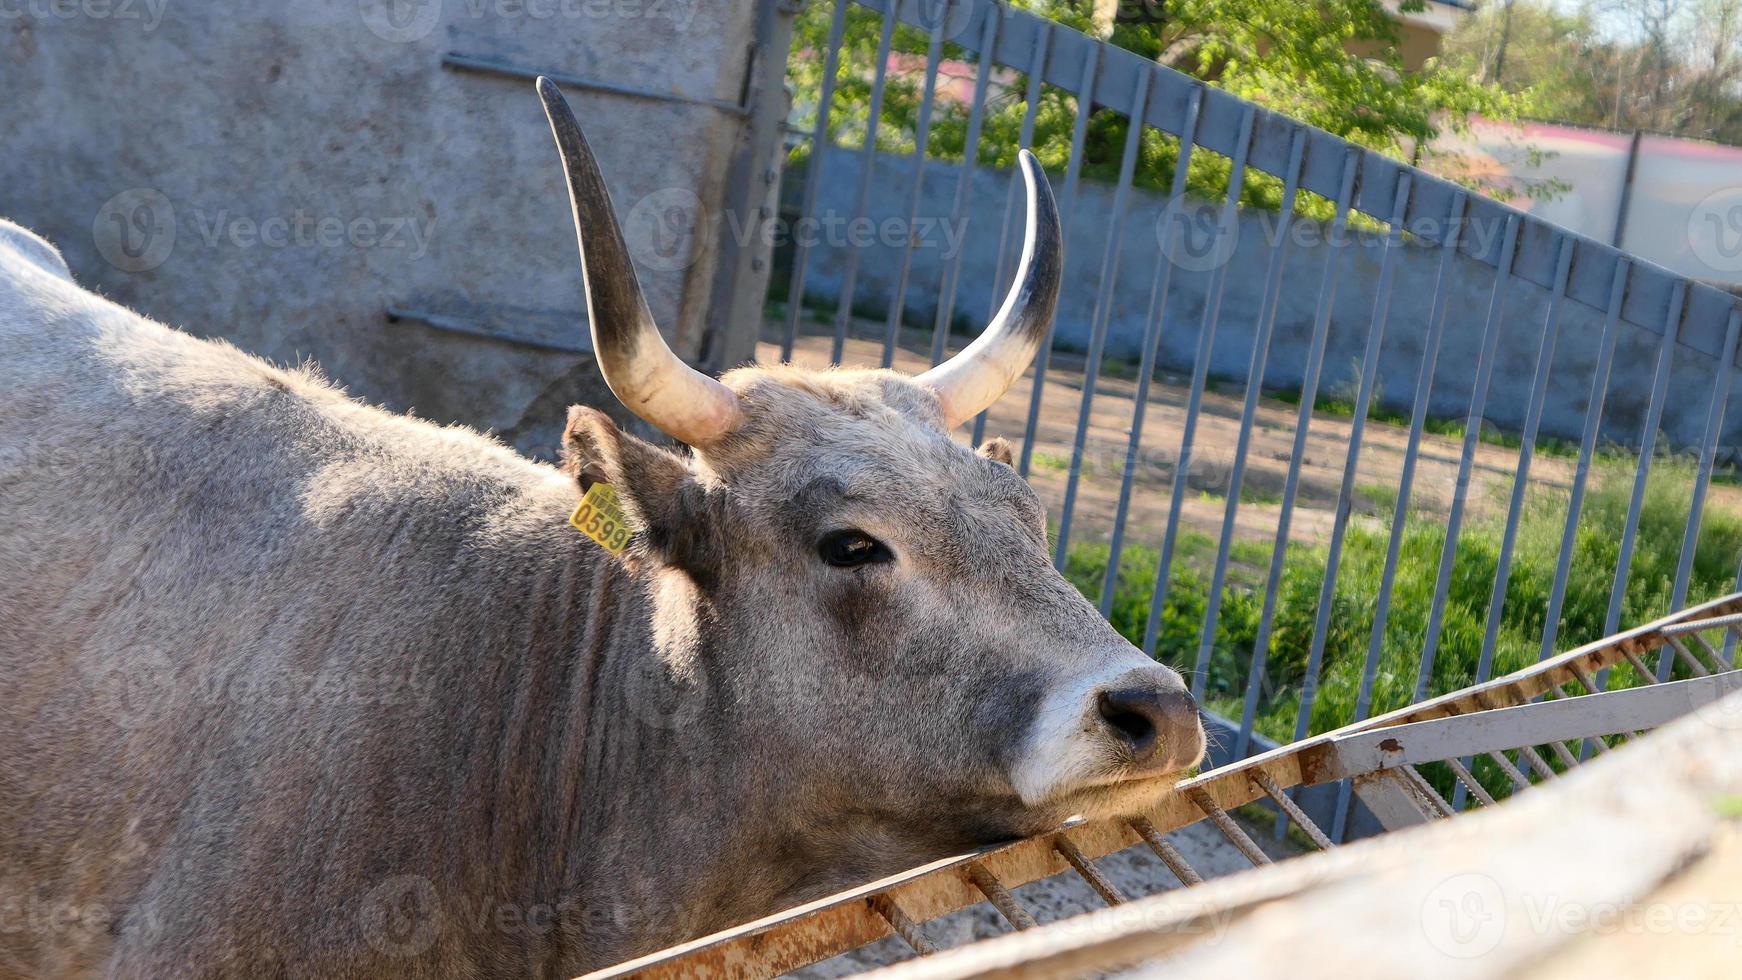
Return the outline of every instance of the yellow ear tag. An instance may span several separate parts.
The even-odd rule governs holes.
[[[618,495],[610,484],[595,481],[586,492],[569,520],[572,526],[614,555],[622,552],[633,535],[623,513]]]

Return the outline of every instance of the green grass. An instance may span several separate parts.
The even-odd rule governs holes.
[[[1256,487],[1248,483],[1243,483],[1240,492],[1240,499],[1242,503],[1266,506],[1278,506],[1282,501],[1282,492],[1278,490]]]
[[[1331,417],[1350,418],[1354,416],[1358,392],[1350,382],[1331,385],[1329,390],[1316,396],[1313,411]],[[1367,420],[1405,427],[1411,424],[1410,415],[1380,405],[1381,386],[1377,385],[1367,411]],[[1467,432],[1467,420],[1460,418],[1440,418],[1428,417],[1423,420],[1423,432],[1455,439],[1463,439]],[[1535,451],[1538,455],[1573,458],[1578,455],[1579,443],[1552,437],[1539,437],[1535,442]],[[1478,432],[1478,442],[1515,450],[1522,445],[1522,439],[1518,434],[1500,430],[1485,424]],[[1299,405],[1300,393],[1297,389],[1272,393],[1271,397],[1287,404]],[[1602,451],[1614,456],[1623,452],[1611,449]]]
[[[1397,500],[1398,488],[1394,485],[1378,483],[1361,483],[1354,488],[1355,496],[1366,502],[1374,513],[1382,515],[1390,515],[1394,512]]]
[[[1083,460],[1081,476],[1085,478],[1106,478],[1119,479],[1124,475],[1125,462],[1123,457],[1098,458],[1091,453]],[[1037,450],[1032,454],[1031,465],[1035,468],[1043,471],[1066,473],[1070,470],[1072,457],[1068,454]]]
[[[1270,543],[1248,540],[1235,540],[1230,546],[1230,558],[1235,564],[1248,566],[1267,567],[1273,547]]]
[[[1070,459],[1068,455],[1039,450],[1032,452],[1031,465],[1038,469],[1056,472],[1067,472],[1070,465]]]
[[[1348,526],[1307,733],[1320,733],[1353,721],[1390,533],[1388,506],[1378,522],[1354,522]],[[1633,466],[1626,460],[1599,458],[1576,535],[1556,651],[1601,638],[1632,484]],[[1502,610],[1491,677],[1536,663],[1566,514],[1567,491],[1535,487],[1526,497]],[[1288,546],[1255,727],[1282,742],[1293,739],[1326,569],[1326,547],[1315,543]],[[1412,700],[1446,532],[1442,519],[1424,516],[1406,523],[1387,625],[1381,640],[1369,715],[1402,707]],[[1459,538],[1436,656],[1427,682],[1430,697],[1474,683],[1501,546],[1502,516],[1468,522]],[[1620,619],[1624,629],[1668,613],[1694,474],[1692,463],[1667,455],[1653,463]],[[1269,558],[1266,545],[1248,546],[1241,551],[1247,574],[1232,577],[1223,593],[1207,680],[1207,708],[1238,719],[1252,655]],[[1209,537],[1182,532],[1161,617],[1157,654],[1163,661],[1189,670],[1195,662],[1204,619],[1208,570],[1216,548]],[[1703,519],[1688,592],[1689,605],[1732,590],[1742,549],[1742,514],[1709,505]],[[1134,543],[1124,550],[1110,620],[1128,639],[1141,643],[1152,596],[1158,556],[1155,549]],[[1106,546],[1085,542],[1071,547],[1066,574],[1087,596],[1097,598],[1106,566]],[[1478,768],[1477,775],[1499,789],[1504,780],[1492,767]],[[1618,687],[1639,683],[1624,666],[1612,675]],[[1447,788],[1449,775],[1428,773]]]

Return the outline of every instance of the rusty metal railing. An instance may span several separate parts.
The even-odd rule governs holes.
[[[1472,776],[1460,756],[1480,755],[1504,766],[1516,793],[1582,764],[1577,749],[1586,740],[1602,751],[1742,688],[1742,673],[1729,667],[1707,636],[1742,636],[1742,593],[1736,593],[1551,658],[1524,670],[1283,747],[1182,782],[1145,813],[1129,819],[1073,822],[1052,833],[945,859],[769,917],[589,975],[593,977],[766,977],[792,971],[889,936],[898,936],[918,956],[938,948],[923,926],[944,914],[987,901],[1012,930],[1032,929],[1038,920],[1013,892],[1018,887],[1053,875],[1076,874],[1109,906],[1128,899],[1093,863],[1098,859],[1133,846],[1151,849],[1185,889],[1205,881],[1166,834],[1208,820],[1254,867],[1272,861],[1232,813],[1257,802],[1289,814],[1317,850],[1336,847],[1328,833],[1290,801],[1289,790],[1347,779],[1388,830],[1453,816],[1458,812],[1418,767],[1440,763],[1485,807],[1510,794],[1493,794]],[[1688,680],[1660,682],[1642,657],[1666,645],[1685,647],[1703,671]],[[1594,676],[1615,669],[1609,691],[1599,690]]]

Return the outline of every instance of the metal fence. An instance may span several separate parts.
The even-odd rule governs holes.
[[[1576,349],[1586,409],[1564,496],[1559,545],[1536,642],[1543,658],[1573,639],[1560,633],[1595,458],[1618,450],[1598,445],[1619,337],[1640,330],[1656,350],[1647,407],[1629,456],[1634,480],[1624,523],[1610,528],[1615,556],[1602,635],[1619,631],[1652,470],[1664,453],[1657,434],[1671,417],[1699,414],[1691,490],[1666,611],[1688,604],[1694,562],[1733,380],[1742,308],[1731,294],[1676,275],[1414,168],[1287,118],[1064,26],[991,0],[834,0],[826,49],[795,47],[793,58],[821,64],[821,84],[803,179],[801,216],[815,218],[820,189],[827,188],[838,75],[870,79],[854,201],[862,219],[887,156],[875,152],[894,73],[912,71],[919,96],[910,136],[918,152],[897,159],[908,185],[905,227],[915,225],[926,171],[956,171],[952,220],[966,216],[991,100],[1024,102],[1017,141],[1030,145],[1043,90],[1066,94],[1075,105],[1069,158],[1057,192],[1068,235],[1083,182],[1084,149],[1092,112],[1114,112],[1141,124],[1127,126],[1097,271],[1069,463],[1056,509],[1056,563],[1065,568],[1077,537],[1087,439],[1100,387],[1116,283],[1130,265],[1147,266],[1150,299],[1098,597],[1103,615],[1112,610],[1124,555],[1134,546],[1130,520],[1140,456],[1157,449],[1173,458],[1165,523],[1141,544],[1158,552],[1141,645],[1153,654],[1181,561],[1182,517],[1187,508],[1224,298],[1230,288],[1260,290],[1214,555],[1200,558],[1209,571],[1196,647],[1178,664],[1202,698],[1216,669],[1245,673],[1218,681],[1240,691],[1212,721],[1227,731],[1212,759],[1221,765],[1272,744],[1256,730],[1278,618],[1310,435],[1324,417],[1316,413],[1333,310],[1348,261],[1342,249],[1328,250],[1320,272],[1285,481],[1268,530],[1268,559],[1254,585],[1258,607],[1250,647],[1216,661],[1247,471],[1288,255],[1286,234],[1307,194],[1332,203],[1329,240],[1344,240],[1353,222],[1384,235],[1365,334],[1331,521],[1311,554],[1322,563],[1292,734],[1293,739],[1373,714],[1389,622],[1402,600],[1426,605],[1425,639],[1415,663],[1414,699],[1426,697],[1444,646],[1449,602],[1469,524],[1485,414],[1503,338],[1534,353],[1526,411],[1508,440],[1517,447],[1504,514],[1491,522],[1488,597],[1474,669],[1457,686],[1485,681],[1493,674],[1544,408],[1558,345]],[[1278,233],[1268,245],[1263,273],[1223,262],[1211,269],[1199,310],[1173,303],[1186,237],[1161,235],[1154,255],[1124,256],[1124,220],[1146,130],[1178,138],[1165,228],[1175,228],[1191,203],[1185,192],[1190,157],[1209,153],[1228,161],[1229,182],[1207,248],[1236,228],[1243,182],[1260,173],[1282,183]],[[1409,411],[1394,431],[1403,442],[1394,503],[1367,526],[1389,535],[1371,604],[1351,611],[1337,602],[1364,450],[1373,439],[1366,409],[1375,398],[1400,256],[1429,249],[1437,266],[1428,323],[1422,325]],[[1430,591],[1404,599],[1396,589],[1436,383],[1455,374],[1470,392],[1458,445],[1452,497],[1435,521],[1444,531]],[[830,358],[841,361],[865,297],[858,296],[859,250],[799,238],[793,248],[779,346],[789,358],[804,335],[806,284],[825,248],[845,248],[832,316]],[[1168,446],[1146,448],[1144,422],[1155,393],[1159,344],[1194,318],[1197,343],[1183,387],[1183,420]],[[1365,654],[1349,717],[1314,722],[1328,636],[1352,629],[1366,631]],[[960,161],[928,155],[944,62],[973,68]],[[881,362],[890,365],[902,345],[906,300],[914,270],[911,234],[901,254],[881,330]],[[937,266],[938,300],[927,353],[934,364],[947,354],[960,279],[960,253]],[[1031,475],[1051,346],[1035,362],[1018,466]],[[998,279],[1008,281],[1020,242],[1014,174],[998,235]],[[867,17],[878,18],[877,54],[870,64],[842,66],[844,36]],[[1449,363],[1448,322],[1481,324],[1466,361]],[[1317,814],[1339,838],[1350,831],[1347,785]],[[1563,337],[1562,319],[1575,306],[1597,311],[1601,330]],[[1488,288],[1477,291],[1453,267],[1471,260],[1493,271]],[[1509,315],[1521,298],[1547,310],[1540,318]],[[1667,678],[1676,661],[1666,650],[1652,669]],[[1742,589],[1742,553],[1728,560]],[[1735,634],[1718,654],[1734,663]],[[972,430],[977,444],[986,432],[983,414]],[[925,40],[903,53],[900,36]],[[1067,294],[1090,280],[1067,280]]]

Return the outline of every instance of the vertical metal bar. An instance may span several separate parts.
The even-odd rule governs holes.
[[[1635,129],[1631,136],[1622,185],[1617,203],[1617,211],[1610,244],[1617,249],[1622,248],[1628,213],[1630,209],[1642,139],[1642,130]]]
[[[1546,659],[1554,653],[1558,638],[1559,622],[1570,574],[1570,568],[1585,493],[1590,473],[1612,366],[1621,310],[1625,300],[1628,277],[1632,268],[1632,259],[1622,258],[1617,261],[1611,286],[1607,311],[1587,398],[1587,405],[1577,465],[1570,492],[1568,513],[1564,527],[1546,615],[1539,660]]]
[[[975,91],[969,118],[962,163],[951,213],[951,222],[960,227],[967,219],[967,209],[978,161],[979,144],[982,133],[985,105],[992,75],[997,68],[993,57],[1004,14],[1003,5],[992,5],[987,10],[981,41]],[[935,320],[931,361],[933,367],[942,362],[952,323],[963,249],[959,248],[946,258]]]
[[[1643,683],[1654,684],[1659,682],[1654,671],[1650,670],[1638,654],[1630,649],[1622,648],[1623,655],[1634,669]],[[1601,680],[1588,677],[1588,673],[1575,668],[1575,672],[1579,676],[1582,686],[1586,687],[1588,693],[1598,693],[1604,688]]]
[[[1727,666],[1737,664],[1736,652],[1739,641],[1742,641],[1742,629],[1733,627],[1726,630],[1726,637],[1723,652],[1723,658]],[[1742,562],[1739,562],[1737,577],[1732,592],[1742,592]]]
[[[1634,542],[1655,447],[1655,442],[1666,396],[1676,339],[1679,334],[1687,290],[1687,281],[1678,279],[1674,283],[1662,333],[1662,343],[1656,365],[1651,396],[1642,430],[1642,440],[1628,512],[1623,531],[1605,624],[1604,635],[1612,635],[1618,631],[1623,601],[1629,577]]]
[[[812,139],[811,160],[807,170],[801,208],[801,222],[814,218],[824,159],[832,145],[829,135],[829,123],[849,0],[836,0],[830,31],[817,109],[817,119]],[[794,259],[789,281],[787,319],[782,341],[781,360],[790,362],[802,313],[812,236],[805,234],[796,237]]]
[[[1673,284],[1662,331],[1663,341],[1658,354],[1646,417],[1642,428],[1641,441],[1627,515],[1624,524],[1605,622],[1604,634],[1609,635],[1618,631],[1623,608],[1638,524],[1654,456],[1656,437],[1666,399],[1676,340],[1680,332],[1687,291],[1687,282],[1678,278]],[[1656,682],[1656,676],[1635,653],[1624,647],[1623,651],[1643,681]],[[1595,692],[1606,687],[1608,672],[1607,668],[1597,675]],[[1584,743],[1588,749],[1605,745],[1601,739],[1589,739]]]
[[[1598,693],[1602,689],[1590,675],[1588,671],[1577,665],[1573,665],[1569,668],[1588,695]],[[1624,646],[1621,652],[1631,660],[1637,659]]]
[[[1268,773],[1259,768],[1250,775],[1251,781],[1269,796],[1319,848],[1327,850],[1337,846],[1274,780]]]
[[[936,952],[936,948],[924,935],[920,926],[911,919],[887,893],[879,893],[868,898],[867,902],[890,926],[893,932],[898,936],[918,955],[925,956]]]
[[[1259,315],[1250,356],[1239,433],[1237,437],[1225,500],[1221,531],[1196,662],[1207,667],[1217,632],[1221,601],[1233,540],[1237,527],[1237,513],[1259,396],[1262,390],[1280,292],[1288,231],[1292,220],[1305,144],[1305,129],[1297,129],[1292,138],[1275,239],[1272,243]],[[1114,569],[1110,564],[1102,598],[1104,610],[1111,605],[1110,586]]]
[[[1524,509],[1535,445],[1546,396],[1548,379],[1560,329],[1560,312],[1565,294],[1574,244],[1566,235],[1558,236],[1556,270],[1553,289],[1538,348],[1531,391],[1508,512],[1491,593],[1483,642],[1474,681],[1479,684],[1489,678],[1497,646],[1518,527]]]
[[[1731,627],[1725,630],[1725,667],[1730,667],[1737,659],[1737,641],[1742,641],[1742,629]],[[1742,569],[1737,569],[1737,585],[1732,589],[1736,592],[1742,592]]]
[[[1676,636],[1671,636],[1667,638],[1669,645],[1688,668],[1691,674],[1696,677],[1710,676],[1710,671],[1706,669],[1688,648]],[[1660,666],[1658,676],[1660,680],[1667,680],[1668,671],[1665,666]]]
[[[1520,226],[1520,217],[1515,214],[1508,217],[1501,257],[1496,270],[1472,394],[1457,478],[1428,623],[1425,646],[1419,665],[1414,700],[1424,699],[1430,683],[1433,663],[1448,597],[1458,538],[1480,432],[1480,421],[1483,413],[1498,342],[1506,289],[1509,284]]]
[[[1018,134],[1018,148],[1031,149],[1049,46],[1054,27],[1050,20],[1036,31],[1026,80],[1024,111]],[[1014,264],[1016,254],[1010,247],[1017,189],[1021,181],[1019,168],[1012,167],[1009,177],[1001,227],[993,287],[989,293],[988,321],[996,313],[1005,285],[1012,274],[1010,268]]]
[[[1398,178],[1388,232],[1382,252],[1380,270],[1367,336],[1357,394],[1320,593],[1313,637],[1309,651],[1309,662],[1296,724],[1298,740],[1309,723],[1316,692],[1316,677],[1328,639],[1342,549],[1350,517],[1369,407],[1377,380],[1379,356],[1388,322],[1397,255],[1400,249],[1404,223],[1413,177],[1406,170]],[[1334,812],[1331,839],[1342,841],[1349,788],[1345,781],[1339,793],[1340,804]],[[1370,675],[1377,663],[1370,658],[1366,674]],[[1370,692],[1370,683],[1363,684],[1363,696]]]
[[[1095,44],[1088,49],[1076,92],[1078,103],[1073,125],[1071,147],[1060,197],[1061,234],[1067,241],[1075,209],[1075,200],[1080,181],[1083,152],[1090,121],[1094,112],[1094,102],[1103,45]]]
[[[1347,153],[1331,231],[1327,237],[1326,257],[1298,409],[1295,431],[1258,627],[1256,631],[1240,727],[1235,739],[1234,758],[1244,758],[1249,747],[1267,656],[1288,542],[1292,513],[1317,391],[1340,270],[1340,264],[1355,179],[1362,153],[1352,147]],[[1155,630],[1159,627],[1158,605],[1152,604],[1145,644],[1146,651],[1153,651]],[[1279,819],[1278,834],[1284,828]]]
[[[1170,569],[1191,468],[1196,425],[1200,413],[1227,275],[1227,262],[1226,258],[1213,268],[1206,293],[1179,451],[1176,457],[1168,518],[1161,548],[1145,639],[1145,652],[1152,653],[1170,580]],[[1243,115],[1232,158],[1228,189],[1216,230],[1218,244],[1226,235],[1238,235],[1238,207],[1256,115],[1256,108],[1248,104]],[[1200,669],[1191,680],[1194,694],[1201,698],[1205,679]]]
[[[1184,886],[1188,887],[1203,883],[1204,879],[1189,863],[1178,849],[1162,835],[1148,818],[1137,817],[1129,820],[1129,824],[1169,868]]]
[[[1418,372],[1409,434],[1394,507],[1386,557],[1379,587],[1356,719],[1366,718],[1370,705],[1370,694],[1376,677],[1375,669],[1382,650],[1396,574],[1406,529],[1415,473],[1451,298],[1450,282],[1454,271],[1453,259],[1457,255],[1467,197],[1462,191],[1454,195],[1447,217],[1447,232],[1440,245],[1440,257],[1427,335]]]
[[[1017,930],[1026,930],[1036,926],[1036,920],[1014,897],[998,878],[977,861],[966,866],[966,874],[970,881]]]
[[[1105,346],[1105,337],[1111,316],[1112,296],[1122,250],[1122,238],[1136,161],[1144,127],[1143,117],[1148,93],[1155,75],[1146,70],[1139,71],[1114,200],[1113,215],[1101,261],[1101,273],[1091,325],[1090,342],[1069,471],[1057,531],[1055,565],[1062,569],[1065,563],[1072,520],[1090,422],[1093,399]]]
[[[1103,582],[1100,610],[1104,617],[1110,615],[1112,597],[1122,556],[1122,549],[1147,407],[1161,337],[1165,328],[1165,314],[1173,267],[1171,257],[1165,248],[1159,248],[1145,323],[1145,332],[1121,484],[1110,540],[1106,577]],[[1184,196],[1204,89],[1200,86],[1194,88],[1186,107],[1169,195],[1161,220],[1165,223],[1173,219]]]
[[[1255,866],[1262,866],[1273,862],[1220,805],[1202,788],[1192,789],[1189,795],[1191,799],[1212,821],[1221,833]]]
[[[1559,741],[1549,742],[1549,747],[1566,770],[1570,770],[1579,766],[1579,760],[1569,752],[1565,744]]]
[[[885,336],[880,366],[886,369],[891,367],[905,306],[905,295],[910,273],[914,239],[913,230],[916,224],[923,183],[926,156],[935,101],[936,83],[941,58],[943,29],[949,18],[949,5],[953,2],[969,2],[969,0],[945,0],[945,5],[933,24],[928,43],[926,67],[916,128],[914,162],[907,204],[904,238],[898,272],[885,327]],[[894,17],[894,10],[887,16]]]
[[[1553,770],[1535,749],[1529,745],[1518,748],[1519,756],[1544,780],[1555,779],[1557,775]]]
[[[1090,886],[1111,906],[1123,904],[1126,900],[1110,880],[1105,877],[1086,855],[1074,844],[1061,834],[1054,839],[1055,848]]]
[[[1379,356],[1387,324],[1396,263],[1412,181],[1410,172],[1399,175],[1388,232],[1382,252],[1379,278],[1364,353],[1358,388],[1322,582],[1296,726],[1296,740],[1305,735],[1316,696],[1317,678],[1328,638],[1342,549],[1349,521],[1368,412],[1377,378]],[[1333,820],[1332,839],[1341,840],[1343,819],[1340,807]]]
[[[1061,238],[1068,247],[1083,153],[1089,120],[1093,113],[1093,99],[1101,48],[1101,44],[1091,45],[1085,57],[1083,73],[1076,93],[1078,102],[1061,201]],[[1056,319],[1048,328],[1046,339],[1042,342],[1034,362],[1029,411],[1019,461],[1019,472],[1026,477],[1029,470],[1048,364],[1056,329]]]
[[[1463,763],[1455,758],[1444,760],[1447,766],[1451,769],[1458,782],[1464,786],[1480,801],[1485,805],[1492,806],[1496,804],[1496,800],[1486,790]]]
[[[1496,751],[1485,753],[1507,776],[1513,782],[1516,791],[1529,789],[1531,785],[1529,781],[1503,753]]]
[[[1446,802],[1432,787],[1414,765],[1405,765],[1393,771],[1414,791],[1418,799],[1432,815],[1439,817],[1451,817],[1453,812]]]
[[[1702,522],[1702,516],[1718,440],[1726,411],[1737,350],[1739,329],[1742,325],[1742,309],[1733,309],[1728,319],[1722,353],[1715,369],[1714,388],[1708,403],[1708,411],[1696,476],[1670,603],[1671,610],[1680,609],[1685,605]],[[1670,659],[1661,655],[1658,666],[1659,679],[1669,679]]]
[[[1489,679],[1498,642],[1517,531],[1524,510],[1535,443],[1546,393],[1548,376],[1558,339],[1560,310],[1569,274],[1573,247],[1566,235],[1559,235],[1556,240],[1557,262],[1552,295],[1542,328],[1534,368],[1532,385],[1509,505],[1488,606],[1485,630],[1474,679],[1477,684]],[[1461,810],[1466,800],[1461,787],[1456,787],[1452,804]]]
[[[1725,627],[1725,653],[1723,659],[1726,669],[1737,662],[1737,641],[1742,641],[1742,627]],[[1742,592],[1742,566],[1737,571],[1737,585],[1732,588],[1732,592]]]
[[[1040,107],[1040,80],[1046,69],[1047,44],[1053,33],[1053,21],[1046,21],[1034,34],[1034,52],[1029,61],[1026,101],[1023,105],[1022,124],[1015,139],[1018,146],[1027,149],[1034,141],[1034,118]],[[998,310],[999,299],[1003,294],[1004,284],[1012,274],[1006,267],[1016,261],[1010,248],[1010,225],[1016,209],[1016,186],[1020,179],[1016,167],[1011,167],[1009,183],[1004,187],[1004,220],[998,231],[998,259],[993,264],[992,286],[986,316],[988,322]],[[1039,366],[1039,359],[1045,357],[1052,346],[1052,327],[1049,323],[1045,340],[1037,351],[1035,384],[1039,384],[1044,371]],[[974,445],[979,446],[986,436],[986,411],[974,416]],[[1018,470],[1024,476],[1028,476],[1028,450],[1032,439],[1024,439],[1021,452],[1022,460]],[[1031,437],[1035,428],[1032,414],[1028,422],[1028,431]]]
[[[1716,649],[1700,634],[1694,633],[1692,638],[1706,654],[1710,661],[1715,672],[1721,673],[1727,671],[1727,664],[1722,654]]]
[[[895,11],[891,9],[885,13],[874,70],[864,143],[860,180],[853,220],[857,222],[866,216],[876,156],[876,138],[886,86],[887,68],[896,20]],[[832,365],[841,363],[852,308],[860,257],[860,249],[849,246],[837,308],[831,359]]]

